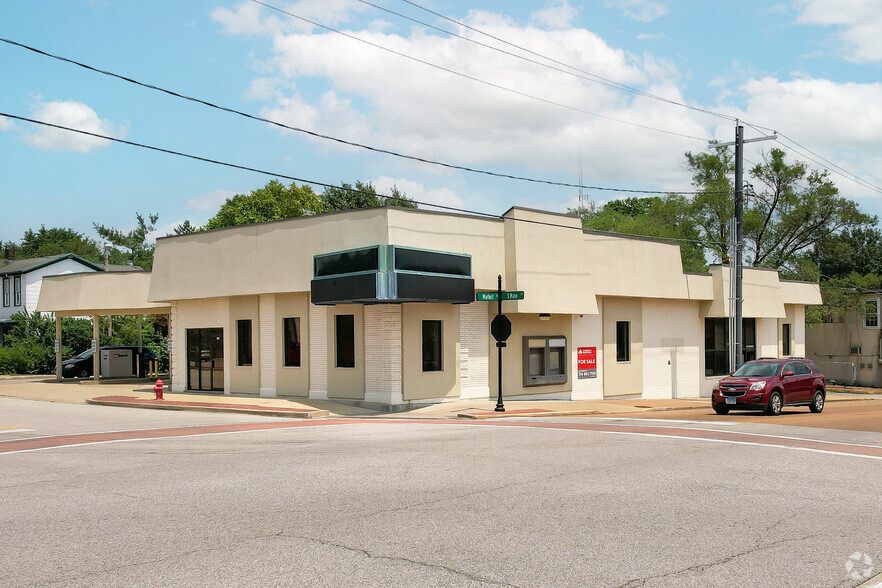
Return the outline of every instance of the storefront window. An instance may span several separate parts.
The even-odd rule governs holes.
[[[782,324],[782,355],[786,357],[787,356],[791,355],[791,325],[786,323]]]
[[[718,376],[728,374],[731,370],[729,364],[729,318],[705,318],[705,366],[706,376]],[[756,359],[756,318],[744,318],[742,324],[743,349],[744,362]]]

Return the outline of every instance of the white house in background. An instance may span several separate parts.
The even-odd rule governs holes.
[[[103,266],[93,263],[73,254],[68,254],[22,259],[15,259],[15,249],[9,247],[0,261],[0,346],[3,346],[5,333],[16,323],[11,317],[17,313],[32,312],[36,309],[44,277],[63,274],[101,272],[105,270]],[[137,267],[112,265],[109,271],[131,271],[141,269]]]

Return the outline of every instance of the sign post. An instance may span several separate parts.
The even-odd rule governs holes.
[[[499,274],[497,292],[477,292],[476,301],[497,301],[497,314],[491,322],[491,333],[495,340],[498,350],[498,397],[497,404],[494,410],[498,412],[505,412],[503,401],[502,382],[502,348],[506,346],[506,341],[510,337],[512,329],[511,322],[506,315],[502,314],[502,300],[524,300],[524,291],[502,291],[502,278]]]

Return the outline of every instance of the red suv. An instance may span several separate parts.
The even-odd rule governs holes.
[[[712,407],[717,414],[726,414],[731,410],[763,410],[770,415],[778,415],[784,406],[808,406],[813,413],[820,413],[823,409],[825,400],[826,378],[812,361],[801,358],[788,358],[786,359],[762,359],[747,362],[731,375],[720,380],[714,387],[712,395]]]

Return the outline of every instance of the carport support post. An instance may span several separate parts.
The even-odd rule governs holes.
[[[100,367],[99,322],[99,315],[93,315],[93,338],[95,345],[93,356],[93,379],[95,383],[99,383]]]
[[[55,316],[55,364],[56,378],[57,382],[62,380],[62,348],[61,344],[62,336],[62,318],[57,313]]]

